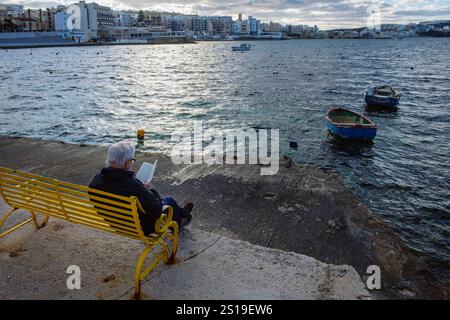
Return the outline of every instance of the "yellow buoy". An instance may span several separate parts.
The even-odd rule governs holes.
[[[137,138],[141,140],[144,140],[145,136],[145,130],[143,129],[139,129],[137,132]]]

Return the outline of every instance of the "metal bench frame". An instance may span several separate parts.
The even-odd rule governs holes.
[[[78,185],[44,177],[16,170],[0,167],[0,195],[11,208],[0,220],[0,231],[6,220],[16,211],[22,209],[30,212],[31,218],[21,222],[0,233],[0,239],[27,224],[32,222],[36,229],[46,226],[50,217],[61,219],[75,224],[79,224],[109,232],[117,235],[142,241],[146,246],[139,256],[135,272],[135,298],[139,299],[141,290],[141,283],[162,260],[167,264],[174,264],[178,246],[178,225],[173,219],[173,208],[169,206],[164,206],[164,210],[168,214],[162,214],[155,225],[155,234],[148,236],[144,235],[140,223],[139,212],[145,212],[136,197],[124,197]],[[148,267],[143,270],[145,260],[157,245],[163,248]],[[44,215],[43,222],[38,222],[37,215]],[[171,252],[169,256],[169,245],[165,242],[172,242]]]

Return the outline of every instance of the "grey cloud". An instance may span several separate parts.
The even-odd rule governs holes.
[[[425,16],[430,19],[437,17],[441,18],[446,15],[450,18],[450,10],[449,6],[435,4],[436,8],[432,10],[423,10],[418,6],[414,11],[409,7],[404,7],[403,1],[380,2],[373,0],[271,0],[246,0],[242,1],[234,0],[227,1],[221,0],[202,0],[198,1],[188,0],[91,0],[121,9],[132,9],[173,8],[182,13],[191,13],[195,12],[199,14],[212,15],[218,14],[235,16],[239,13],[246,15],[252,15],[264,21],[277,21],[283,23],[310,24],[316,24],[323,28],[330,28],[346,26],[364,26],[368,17],[367,8],[375,3],[379,3],[382,11],[383,21],[403,23],[417,21],[418,17]],[[3,2],[17,3],[22,1],[13,0],[3,0]],[[27,2],[34,4],[46,4],[45,0],[41,2]],[[58,0],[48,3],[56,4]],[[69,0],[61,0],[69,4]],[[26,3],[26,0],[21,0]]]

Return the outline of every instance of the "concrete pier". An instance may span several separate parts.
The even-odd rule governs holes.
[[[161,265],[144,285],[143,290],[148,298],[159,299],[211,298],[216,299],[339,299],[447,297],[448,292],[424,274],[422,263],[403,244],[387,225],[373,216],[344,185],[337,175],[326,170],[285,161],[278,174],[270,177],[259,175],[260,167],[256,165],[190,166],[175,166],[166,155],[137,153],[136,169],[143,160],[158,160],[158,170],[153,185],[164,195],[172,195],[182,203],[189,200],[195,203],[193,223],[184,234],[178,264],[171,267]],[[128,298],[133,286],[134,266],[141,247],[140,243],[52,219],[49,227],[36,231],[28,226],[0,241],[0,298],[86,298],[111,299]],[[103,167],[107,148],[23,138],[0,137],[0,165],[84,185]],[[79,265],[87,277],[82,291],[72,292],[65,288],[65,268],[71,264]],[[366,268],[371,265],[378,265],[382,271],[382,291],[369,293],[365,288]],[[23,212],[10,220],[23,218]],[[7,207],[1,203],[1,215]]]

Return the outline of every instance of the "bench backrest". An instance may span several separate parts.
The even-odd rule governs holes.
[[[138,213],[139,201],[134,197],[125,197],[74,184],[6,168],[0,167],[0,194],[8,205],[31,212],[45,214],[78,224],[84,225],[132,238],[146,240],[140,225]]]

